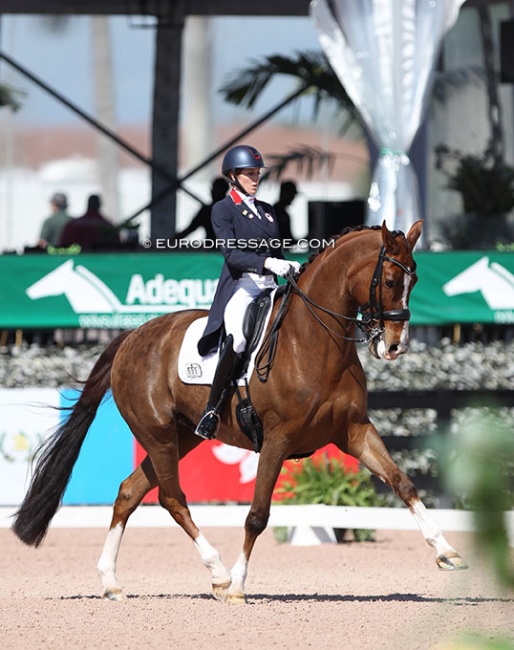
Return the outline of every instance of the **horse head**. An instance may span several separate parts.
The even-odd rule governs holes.
[[[368,342],[370,351],[375,357],[391,361],[408,350],[410,312],[408,308],[409,297],[417,279],[412,251],[421,234],[423,220],[413,224],[407,235],[399,231],[390,232],[386,225],[370,227],[362,226],[346,231],[332,239],[331,244],[313,256],[304,265],[297,284],[290,277],[289,282],[311,314],[310,322],[322,326],[332,342]],[[355,325],[363,332],[365,338],[354,338]],[[343,331],[334,328],[334,322],[338,322]]]
[[[410,294],[417,280],[416,267],[412,253],[413,249],[421,234],[423,220],[418,220],[411,227],[407,235],[398,231],[393,232],[389,231],[384,221],[381,228],[381,246],[370,282],[369,297],[362,310],[364,319],[368,319],[367,327],[370,338],[368,348],[377,359],[393,360],[408,351],[409,343],[409,326],[410,312],[408,308]]]
[[[74,283],[74,263],[72,259],[69,259],[31,285],[26,290],[27,295],[33,300],[49,296],[55,296],[63,293],[63,286]]]

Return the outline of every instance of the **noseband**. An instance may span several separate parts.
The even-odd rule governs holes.
[[[401,268],[403,272],[410,276],[414,275],[417,266],[414,261],[412,270],[386,254],[385,247],[382,245],[372,278],[370,288],[369,301],[362,307],[358,318],[353,318],[330,310],[310,299],[298,286],[292,274],[287,275],[287,280],[291,288],[297,293],[316,320],[326,329],[339,338],[348,341],[363,343],[368,343],[384,332],[384,321],[403,322],[410,320],[411,313],[409,309],[402,309],[384,310],[382,302],[382,285],[383,267],[385,260]],[[333,317],[355,323],[363,333],[363,338],[356,338],[343,336],[331,328],[314,312],[313,307]],[[393,231],[393,237],[401,233]]]
[[[376,321],[379,325],[379,331],[376,335],[384,330],[384,321],[402,322],[410,320],[411,313],[409,309],[404,309],[384,310],[382,302],[382,283],[383,267],[384,261],[388,261],[402,269],[404,273],[411,276],[415,273],[416,267],[415,261],[413,269],[410,269],[400,262],[386,255],[384,246],[382,246],[379,255],[370,286],[370,293],[369,302],[361,308],[362,318],[360,322],[368,329],[373,329],[371,324]],[[378,288],[378,298],[377,295],[377,286]]]

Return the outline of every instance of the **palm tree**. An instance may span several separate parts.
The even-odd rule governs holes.
[[[233,72],[227,81],[219,90],[227,102],[248,108],[252,108],[263,91],[274,78],[281,75],[292,77],[298,81],[298,89],[305,89],[291,101],[297,102],[306,97],[314,97],[313,119],[319,116],[321,105],[331,105],[337,109],[335,120],[339,120],[338,131],[342,137],[350,128],[357,126],[362,137],[367,137],[370,146],[371,142],[359,113],[324,54],[320,51],[297,52],[293,57],[275,55],[264,57],[262,61],[253,60],[248,67]],[[475,66],[443,73],[436,73],[433,94],[434,102],[443,103],[466,85],[477,82],[483,78],[482,70]],[[304,146],[289,151],[284,155],[271,156],[274,161],[269,170],[269,174],[278,178],[290,163],[295,162],[297,166],[306,165],[308,174],[317,166],[325,165],[331,155],[321,149]]]
[[[502,113],[499,95],[499,76],[495,62],[495,47],[493,35],[494,30],[493,27],[490,7],[485,5],[481,5],[476,8],[479,16],[480,34],[481,39],[484,63],[488,104],[488,116],[491,132],[489,144],[490,154],[497,165],[504,165],[504,136],[501,121],[501,117]]]
[[[299,91],[303,87],[304,91],[295,95],[290,103],[295,103],[306,97],[314,98],[313,119],[318,117],[321,106],[333,106],[337,108],[338,132],[342,136],[352,127],[356,126],[363,136],[365,128],[358,111],[334,72],[322,51],[310,51],[298,52],[293,56],[274,55],[265,57],[262,61],[252,60],[248,67],[233,72],[227,82],[219,89],[226,102],[252,109],[261,94],[275,77],[283,75],[297,79]],[[277,154],[267,157],[273,161],[267,169],[266,177],[279,178],[284,170],[292,163],[296,163],[297,171],[301,172],[305,166],[309,175],[315,167],[319,168],[333,161],[331,155],[321,149],[305,145],[299,148],[293,148],[283,155]]]
[[[227,102],[252,108],[260,95],[276,75],[287,75],[297,79],[299,86],[303,86],[305,90],[299,97],[308,95],[314,97],[314,115],[317,116],[321,103],[332,102],[340,109],[342,108],[340,129],[342,134],[354,123],[362,124],[360,116],[351,99],[337,77],[324,54],[319,51],[297,52],[294,57],[275,55],[265,57],[262,62],[256,60],[252,61],[249,67],[236,71],[220,90]]]

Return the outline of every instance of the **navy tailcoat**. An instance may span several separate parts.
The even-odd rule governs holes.
[[[204,332],[198,344],[199,353],[204,356],[216,350],[218,346],[223,325],[225,307],[235,291],[236,284],[244,272],[263,274],[271,273],[263,267],[266,257],[273,257],[284,259],[281,246],[278,224],[271,205],[255,200],[255,207],[259,213],[260,218],[251,210],[236,191],[232,190],[227,196],[213,206],[211,218],[216,238],[221,241],[220,249],[225,259]]]

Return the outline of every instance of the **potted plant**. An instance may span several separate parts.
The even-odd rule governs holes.
[[[321,458],[314,459],[308,458],[303,460],[301,464],[290,473],[276,493],[281,497],[277,503],[292,505],[321,504],[329,505],[373,507],[385,506],[385,498],[378,495],[373,485],[369,471],[363,469],[356,472],[348,469],[337,458],[329,458],[324,453]],[[352,530],[354,541],[374,541],[374,531],[371,530]],[[333,528],[334,536],[338,542],[342,542],[346,535],[346,529]],[[275,529],[275,534],[279,541],[285,541],[287,537],[287,529]]]
[[[435,149],[436,157],[436,168],[442,171],[448,178],[447,188],[461,193],[463,207],[463,214],[460,224],[456,218],[447,224],[445,229],[448,237],[457,248],[487,248],[508,241],[512,238],[507,217],[514,207],[514,168],[508,165],[488,148],[482,155],[465,154],[456,149],[451,149],[445,145],[440,145]]]

